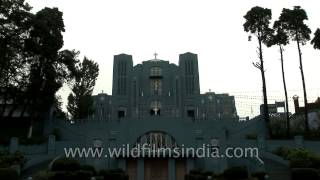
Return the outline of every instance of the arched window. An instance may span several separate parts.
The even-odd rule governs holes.
[[[158,131],[154,131],[144,134],[137,139],[136,144],[137,146],[139,143],[140,147],[141,147],[146,144],[150,147],[153,148],[157,149],[160,148],[176,148],[177,146],[177,144],[174,138],[170,135],[164,132]]]

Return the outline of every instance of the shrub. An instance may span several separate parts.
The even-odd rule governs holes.
[[[252,134],[247,134],[246,137],[246,139],[252,140],[256,140],[258,136],[256,133],[250,133]]]
[[[190,175],[186,175],[185,178],[187,180],[207,180],[207,177],[204,176],[199,174],[188,174]]]
[[[80,164],[77,160],[73,159],[69,159],[65,158],[63,159],[59,159],[55,161],[52,165],[52,171],[68,171],[72,172],[80,170]]]
[[[18,172],[13,169],[9,168],[0,168],[0,179],[3,180],[19,180],[19,177]]]
[[[281,146],[282,147],[279,147],[276,149],[272,151],[272,153],[277,155],[285,159],[288,159],[288,156],[291,150],[289,148]]]
[[[293,168],[320,168],[320,158],[316,156],[312,153],[311,152],[301,148],[290,149],[285,147],[280,147],[273,151],[273,153],[284,158],[285,159],[290,161],[290,167]]]
[[[115,169],[111,170],[101,170],[99,173],[99,175],[104,177],[104,180],[127,180],[129,179],[127,174],[121,169]]]
[[[95,176],[96,180],[104,180],[104,177],[102,176],[96,176],[96,178]]]
[[[0,168],[7,168],[11,166],[16,164],[22,166],[25,164],[26,160],[24,156],[21,152],[18,152],[18,151],[13,154],[8,153],[10,152],[5,151],[1,151],[0,154]]]
[[[74,175],[76,180],[90,180],[93,175],[94,174],[90,171],[79,170],[81,171],[77,171]]]
[[[232,167],[224,171],[223,176],[228,180],[240,180],[248,178],[248,171],[246,167],[238,166],[234,167]]]
[[[216,174],[214,172],[210,171],[206,171],[199,169],[192,169],[194,170],[190,170],[190,173],[186,175],[185,174],[185,179],[188,180],[205,180],[209,177],[207,176],[216,177]]]
[[[21,138],[19,139],[19,143],[23,145],[30,145],[41,144],[45,143],[47,139],[44,137],[33,137],[29,138]]]
[[[292,169],[292,180],[319,180],[320,178],[319,173],[316,169],[310,168],[294,168],[296,169]]]
[[[81,167],[80,165],[80,170],[87,171],[91,172],[94,176],[95,175],[97,174],[95,169],[96,168],[90,165],[82,165]]]
[[[58,171],[60,172],[55,172],[50,180],[77,180],[75,174],[72,172],[68,172]]]
[[[257,178],[259,180],[265,180],[265,176],[268,174],[264,172],[255,172],[254,174],[253,172],[251,176]]]
[[[41,171],[39,172],[35,175],[33,176],[33,180],[51,180],[53,175],[53,173],[45,171]]]
[[[310,152],[304,149],[294,149],[289,153],[288,157],[287,157],[290,162],[290,167],[293,168],[310,168],[312,165],[312,163],[315,158],[315,156]]]

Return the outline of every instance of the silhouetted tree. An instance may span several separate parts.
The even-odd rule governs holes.
[[[262,81],[263,99],[264,103],[263,108],[264,115],[263,115],[267,128],[269,137],[270,135],[271,137],[271,132],[269,119],[269,115],[267,97],[265,74],[264,64],[263,53],[262,45],[264,42],[264,44],[268,43],[271,35],[272,35],[273,31],[269,26],[272,15],[271,10],[269,9],[256,6],[251,9],[247,13],[244,17],[246,21],[243,26],[245,31],[253,34],[257,37],[258,43],[258,50],[259,62],[253,63],[255,67],[259,69],[261,73]]]
[[[314,38],[311,40],[311,44],[313,44],[314,49],[320,49],[320,29],[318,28],[314,34]]]
[[[55,101],[55,94],[62,86],[64,82],[72,79],[75,74],[77,59],[78,52],[69,50],[59,51],[63,45],[63,39],[62,32],[64,32],[64,25],[61,12],[56,8],[45,8],[38,12],[37,12],[32,20],[32,27],[29,38],[26,42],[26,49],[28,52],[30,57],[29,61],[30,65],[29,84],[26,90],[26,102],[21,114],[25,113],[27,110],[31,117],[31,121],[30,130],[28,134],[31,138],[34,119],[44,112],[48,111]]]
[[[24,43],[28,35],[30,28],[30,21],[34,15],[30,13],[31,7],[23,0],[2,0],[0,4],[0,96],[1,102],[0,113],[0,117],[10,117],[15,108],[17,107],[16,104],[21,103],[21,91],[26,88],[27,78],[27,66],[26,57],[24,51]],[[8,102],[12,105],[9,109]],[[5,111],[10,112],[5,115]]]
[[[304,73],[303,69],[302,58],[301,45],[305,45],[308,40],[310,40],[310,35],[311,31],[308,26],[303,22],[308,19],[307,14],[304,9],[303,9],[299,6],[294,6],[293,10],[284,8],[279,18],[279,23],[281,23],[283,29],[289,36],[293,41],[296,41],[298,50],[299,58],[300,69],[303,87],[304,101],[305,108],[304,112],[305,120],[305,130],[308,134],[309,130],[308,114],[307,95],[305,81]]]
[[[287,90],[286,85],[284,68],[284,64],[283,53],[284,49],[283,47],[289,43],[289,37],[284,31],[281,22],[277,21],[275,21],[273,28],[275,31],[275,33],[267,44],[268,47],[270,47],[274,45],[276,45],[279,47],[282,75],[283,84],[285,97],[285,105],[286,119],[287,133],[287,137],[291,136],[290,135],[290,123],[289,118],[288,99]]]
[[[95,84],[97,78],[99,73],[99,68],[98,64],[93,61],[88,59],[85,57],[82,62],[79,65],[78,71],[77,75],[75,79],[75,83],[72,88],[72,93],[69,94],[68,99],[68,103],[67,108],[73,119],[80,119],[85,118],[92,114],[94,111],[92,106],[93,104],[92,94]]]

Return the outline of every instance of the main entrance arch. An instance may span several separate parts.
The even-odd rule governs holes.
[[[136,180],[138,176],[138,169],[143,169],[143,174],[141,174],[144,180],[167,180],[171,177],[170,179],[180,180],[184,180],[184,176],[186,172],[186,159],[176,159],[164,156],[159,157],[151,155],[153,156],[148,156],[139,159],[135,159],[131,158],[126,160],[127,166],[127,171],[130,180]],[[137,148],[138,144],[141,147],[146,144],[153,150],[158,150],[162,148],[175,148],[178,146],[175,138],[171,135],[163,131],[150,131],[145,133],[138,137],[134,143]],[[140,163],[137,162],[140,161]]]

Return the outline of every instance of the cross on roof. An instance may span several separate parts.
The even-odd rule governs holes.
[[[156,60],[158,55],[155,51],[154,56],[156,57],[154,59]]]

